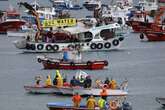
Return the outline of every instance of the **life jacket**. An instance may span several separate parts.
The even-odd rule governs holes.
[[[81,100],[81,96],[79,95],[74,95],[72,99],[73,102],[75,102],[79,103]]]
[[[108,94],[107,95],[107,91],[104,87],[102,91],[101,90],[100,96],[107,96]]]
[[[52,82],[49,74],[48,77],[45,82],[46,87],[47,86],[51,86],[52,84]]]
[[[106,101],[104,99],[100,98],[98,101],[98,107],[101,109],[103,109],[105,106]]]
[[[96,100],[93,98],[89,98],[87,101],[87,108],[92,109],[94,109],[96,104]]]

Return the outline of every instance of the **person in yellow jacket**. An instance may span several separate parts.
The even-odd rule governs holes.
[[[91,95],[88,99],[86,103],[87,108],[90,110],[94,110],[96,105],[97,105],[97,103],[93,95]]]
[[[100,97],[98,101],[98,106],[100,110],[105,110],[106,106],[106,100],[101,97]]]
[[[110,84],[109,84],[111,89],[117,89],[117,84],[116,80],[112,79],[110,82]]]
[[[63,79],[61,75],[59,70],[56,70],[56,75],[58,76],[57,79],[57,87],[62,87],[63,85]]]
[[[45,86],[52,86],[52,82],[49,74],[46,78],[47,78],[45,82]]]

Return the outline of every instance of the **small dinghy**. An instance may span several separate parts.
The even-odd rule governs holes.
[[[165,106],[165,98],[163,97],[156,97],[155,100],[162,105]]]

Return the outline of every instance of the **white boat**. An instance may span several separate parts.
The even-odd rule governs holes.
[[[101,91],[103,90],[100,88],[83,88],[79,87],[75,88],[70,88],[64,87],[66,88],[60,88],[60,92],[63,94],[73,95],[73,94],[77,92],[81,95],[88,95],[92,94],[96,96],[99,96]],[[122,90],[118,89],[120,90],[107,89],[107,95],[110,96],[125,96],[129,93],[126,91]]]
[[[158,4],[157,0],[139,0],[138,5],[141,11],[146,11],[157,10],[158,8]]]
[[[43,86],[24,86],[24,88],[27,92],[31,93],[40,94],[48,94],[59,93],[60,92],[58,88],[54,86],[49,87]]]
[[[24,52],[60,52],[65,48],[72,48],[72,49],[76,48],[80,48],[82,52],[83,51],[94,51],[107,50],[111,50],[118,49],[123,41],[124,39],[124,34],[121,27],[118,23],[112,23],[112,24],[101,26],[96,27],[92,27],[88,29],[80,27],[74,27],[64,28],[64,30],[69,32],[69,34],[67,35],[65,32],[65,36],[76,36],[76,37],[78,40],[77,41],[65,42],[57,42],[51,43],[53,42],[48,43],[44,42],[37,42],[39,43],[33,42],[29,42],[25,40],[27,39],[23,39],[15,41],[14,40],[14,45],[19,49],[23,49]],[[58,34],[55,35],[58,36]]]

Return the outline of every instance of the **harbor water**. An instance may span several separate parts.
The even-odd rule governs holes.
[[[132,103],[133,110],[163,110],[161,106],[155,100],[155,96],[164,96],[165,90],[164,86],[165,82],[165,42],[143,42],[139,41],[138,34],[134,33],[130,33],[126,38],[125,41],[119,50],[107,52],[108,51],[100,52],[86,52],[82,54],[85,60],[92,59],[104,59],[109,61],[109,65],[107,69],[96,71],[84,71],[89,73],[92,78],[100,78],[103,80],[107,77],[113,78],[120,82],[126,78],[129,82],[128,86],[129,90],[128,100]],[[24,53],[23,54],[21,50],[17,50],[11,42],[19,38],[13,37],[8,37],[2,34],[0,37],[0,72],[0,109],[3,110],[47,110],[46,104],[49,102],[66,101],[71,101],[71,97],[66,96],[48,95],[34,95],[26,93],[23,87],[26,84],[34,84],[34,76],[39,74],[44,77],[49,74],[54,75],[56,70],[43,70],[42,64],[37,63],[36,56],[41,54]],[[77,72],[74,70],[64,70],[60,73],[67,74],[68,80]],[[48,54],[51,56],[55,56],[60,57],[60,52],[55,54]]]
[[[132,104],[134,110],[163,110],[162,106],[155,101],[155,97],[160,96],[165,97],[165,42],[141,42],[139,39],[139,34],[135,33],[129,33],[125,39],[119,50],[112,51],[92,52],[86,52],[82,53],[83,59],[86,60],[92,59],[109,60],[109,67],[103,70],[94,71],[84,70],[94,79],[98,78],[103,80],[107,77],[116,79],[120,84],[122,80],[128,79],[128,99]],[[0,35],[0,110],[49,110],[45,105],[49,102],[58,102],[71,101],[71,97],[66,96],[50,95],[39,95],[30,94],[26,93],[23,86],[30,84],[34,84],[34,76],[41,75],[45,78],[45,76],[49,74],[54,77],[55,70],[44,70],[41,64],[37,62],[36,56],[43,54],[39,53],[37,54],[29,53],[23,53],[22,51],[15,48],[12,42],[20,38],[16,37],[8,37],[5,35]],[[72,76],[76,74],[77,70],[61,70],[60,72],[67,75],[69,81],[72,77]],[[83,9],[80,13],[73,11],[73,16],[81,17],[82,16],[92,14]],[[58,57],[60,58],[61,53],[48,54],[48,55]],[[11,2],[17,4],[12,0],[8,0]],[[4,7],[2,3],[0,7]]]

